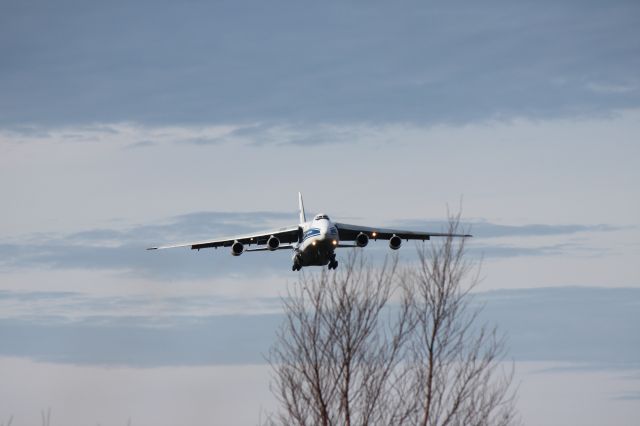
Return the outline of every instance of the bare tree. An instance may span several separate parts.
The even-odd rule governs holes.
[[[504,425],[515,423],[514,392],[511,386],[512,373],[502,371],[500,363],[504,354],[504,343],[495,330],[477,324],[478,311],[471,306],[469,292],[478,283],[472,265],[465,257],[465,240],[447,238],[418,249],[419,263],[400,271],[396,257],[379,269],[373,268],[354,252],[340,271],[333,273],[303,274],[284,300],[285,319],[270,353],[273,375],[272,390],[281,404],[281,410],[270,418],[269,422],[290,425]],[[460,226],[459,215],[449,218],[449,231],[454,234]]]
[[[507,425],[517,423],[514,404],[515,390],[511,387],[513,367],[504,372],[502,361],[506,352],[504,339],[496,330],[478,322],[479,308],[470,306],[472,299],[469,293],[478,283],[479,267],[475,269],[465,254],[465,240],[448,237],[439,242],[418,249],[419,260],[418,267],[408,270],[405,286],[413,292],[413,312],[416,316],[416,326],[412,334],[410,354],[408,367],[412,371],[405,376],[411,381],[410,394],[415,405],[410,412],[408,424],[424,425]],[[449,234],[460,232],[460,214],[449,218]]]
[[[304,275],[299,284],[292,289],[285,301],[286,320],[278,334],[277,344],[272,348],[271,359],[275,374],[275,391],[284,409],[278,417],[282,424],[312,425],[391,424],[396,415],[390,403],[395,397],[389,390],[400,378],[398,365],[411,331],[411,300],[405,297],[401,300],[396,319],[383,326],[380,319],[394,289],[394,279],[397,265],[395,261],[376,272],[365,265],[363,260],[352,254],[345,268],[334,274],[324,271],[319,275]]]

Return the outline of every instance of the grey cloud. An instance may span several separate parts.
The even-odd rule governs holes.
[[[54,6],[42,0],[5,4],[0,19],[0,93],[0,125],[17,128],[30,124],[56,125],[122,121],[150,123],[220,123],[273,122],[278,123],[377,122],[458,123],[490,118],[569,116],[606,113],[640,105],[638,90],[592,90],[596,88],[620,88],[635,84],[640,63],[640,6],[637,1],[621,1],[606,5],[598,1],[534,2],[513,2],[497,0],[461,5],[431,2],[375,3],[326,2],[303,5],[294,1],[267,3],[258,1],[167,3],[118,1],[105,3],[60,1]]]
[[[469,253],[475,256],[481,256],[487,258],[508,258],[526,256],[538,256],[561,255],[575,249],[575,245],[563,244],[533,247],[521,247],[510,245],[498,245],[494,246],[488,245],[472,245],[468,250]]]
[[[0,319],[27,319],[43,324],[49,324],[53,320],[64,324],[81,321],[85,326],[89,320],[93,325],[105,322],[114,323],[133,312],[138,315],[136,324],[140,326],[165,327],[172,327],[178,318],[191,318],[195,321],[208,316],[233,314],[237,313],[256,314],[279,313],[281,309],[279,297],[255,297],[251,299],[218,295],[211,295],[159,296],[155,293],[117,296],[92,296],[86,293],[63,291],[17,291],[1,290],[0,295]],[[99,322],[91,322],[96,318],[100,318]]]
[[[627,401],[640,401],[640,391],[631,391],[620,394],[620,395],[613,396],[610,398],[614,400]]]
[[[64,236],[40,236],[28,245],[16,243],[0,243],[0,264],[7,268],[35,267],[73,269],[111,269],[159,279],[185,279],[232,273],[258,274],[266,271],[288,269],[291,255],[285,251],[256,255],[248,254],[239,258],[230,256],[227,250],[222,249],[214,254],[212,249],[194,252],[187,248],[167,251],[145,251],[146,247],[167,243],[198,240],[228,235],[239,234],[271,228],[286,219],[287,223],[296,217],[295,213],[265,212],[200,212],[175,217],[169,223],[157,225],[141,225],[122,230],[110,229],[98,229],[79,232]],[[249,264],[249,268],[241,268]]]
[[[595,92],[602,93],[616,94],[623,93],[629,93],[633,92],[638,91],[639,87],[638,84],[634,83],[625,84],[623,83],[610,83],[603,82],[599,83],[588,83],[587,88]]]
[[[255,124],[249,125],[241,126],[229,132],[223,136],[208,138],[195,138],[177,141],[177,143],[186,143],[198,145],[209,145],[232,141],[238,138],[252,138],[264,140],[267,136],[272,127],[264,124]]]
[[[171,316],[160,318],[152,316],[90,316],[74,321],[59,317],[11,318],[0,319],[0,333],[3,337],[0,355],[22,357],[55,362],[145,366],[262,363],[283,316],[279,314],[263,315]],[[583,368],[623,368],[640,365],[640,339],[635,326],[640,322],[640,288],[616,288],[557,287],[515,290],[502,290],[472,294],[472,304],[483,308],[477,321],[495,325],[508,336],[509,356],[519,361],[553,361],[577,363]],[[633,397],[631,393],[621,397]]]
[[[281,318],[277,315],[239,316],[239,315],[189,319],[174,318],[172,327],[156,327],[151,319],[131,317],[118,319],[94,317],[83,323],[58,321],[54,318],[47,318],[47,324],[5,319],[0,319],[0,334],[4,337],[0,354],[7,356],[20,356],[42,361],[84,364],[128,365],[141,367],[175,365],[233,364],[260,363],[264,361],[262,356],[268,349]]]
[[[619,230],[623,228],[604,224],[588,225],[573,224],[563,225],[536,224],[524,225],[503,225],[491,223],[484,221],[476,221],[474,222],[466,222],[461,224],[462,228],[469,231],[477,238],[488,238],[518,236],[540,236],[567,235],[585,232],[607,232]],[[428,229],[441,231],[446,229],[448,223],[441,221],[406,220],[395,222],[400,226],[405,226],[414,227],[420,229]]]
[[[634,376],[633,371],[630,373],[629,368],[633,369],[640,368],[640,363],[633,361],[618,362],[614,361],[583,361],[579,362],[561,363],[557,365],[541,367],[531,371],[536,374],[558,373],[585,372],[619,371],[625,373],[625,379],[632,380],[638,380],[638,378]]]
[[[130,144],[125,147],[127,149],[135,149],[146,148],[150,147],[157,146],[157,143],[153,141],[147,140],[143,140],[145,141],[141,141]]]
[[[308,124],[293,124],[289,123],[286,125],[264,124],[241,126],[229,132],[225,135],[213,138],[195,138],[176,141],[180,144],[185,143],[204,146],[221,143],[226,143],[240,141],[252,146],[273,145],[292,145],[305,146],[327,144],[342,143],[355,140],[357,136],[355,131],[326,127],[328,126],[316,126]]]
[[[0,300],[6,300],[11,299],[16,300],[22,302],[28,302],[36,300],[44,300],[67,299],[71,297],[81,296],[79,293],[71,292],[60,291],[48,292],[19,292],[4,290],[0,290]]]
[[[306,146],[325,144],[346,143],[350,141],[358,140],[358,135],[351,131],[339,130],[321,130],[323,129],[310,132],[312,134],[305,134],[301,132],[300,134],[289,137],[281,142],[283,144]]]
[[[178,141],[178,143],[184,143],[196,145],[210,145],[219,143],[223,141],[225,139],[221,138],[211,138],[201,137],[199,138],[194,138],[183,140]]]
[[[71,242],[88,243],[116,239],[122,243],[140,243],[145,244],[167,242],[176,242],[175,238],[197,239],[215,235],[222,236],[229,232],[234,233],[243,233],[260,230],[278,223],[285,221],[289,222],[297,217],[296,212],[195,212],[170,218],[166,224],[142,225],[137,225],[124,230],[98,229],[78,232],[61,238],[63,242]]]
[[[570,361],[612,365],[621,364],[640,364],[640,337],[635,329],[640,320],[640,288],[618,288],[614,289],[570,287],[516,290],[502,290],[476,294],[477,302],[483,304],[482,319],[499,325],[508,332],[512,356],[520,360]]]
[[[287,271],[290,266],[290,253],[283,250],[266,254],[262,253],[255,255],[251,253],[238,257],[232,257],[228,249],[192,251],[188,248],[165,251],[147,251],[142,243],[138,245],[121,245],[113,247],[103,247],[54,244],[35,246],[0,245],[0,253],[3,257],[1,264],[6,268],[36,268],[113,270],[161,280],[187,279],[234,274],[254,276],[271,271]]]
[[[0,243],[0,264],[6,268],[36,267],[66,269],[100,269],[115,270],[157,279],[189,279],[234,273],[256,276],[266,272],[288,271],[291,254],[285,250],[266,253],[248,253],[240,257],[231,257],[226,249],[210,249],[194,252],[187,248],[162,251],[145,251],[146,247],[170,243],[193,241],[263,230],[292,223],[295,213],[277,212],[198,212],[173,218],[166,224],[133,226],[125,229],[93,229],[62,236],[40,235],[30,239],[29,244],[11,243]],[[579,232],[602,232],[617,229],[606,225],[543,225],[505,226],[481,222],[473,225],[474,238],[469,245],[469,252],[472,256],[490,258],[503,258],[523,256],[561,255],[571,252],[590,252],[589,248],[570,243],[529,247],[504,244],[492,244],[483,242],[482,238],[502,236],[530,236],[571,234]],[[368,255],[375,260],[381,260],[390,253],[386,242],[374,242],[367,249]],[[427,222],[413,221],[400,224],[415,229],[441,230],[443,222]],[[417,256],[409,243],[402,254],[403,260],[411,262]]]
[[[594,253],[594,250],[569,243],[528,247],[505,244],[484,244],[472,240],[467,243],[466,250],[467,254],[474,259],[509,258],[531,256],[552,256],[565,255],[569,253],[580,252]],[[390,254],[387,243],[382,241],[371,243],[366,249],[367,254],[375,261],[380,261],[385,256]],[[406,262],[412,262],[417,260],[417,255],[415,249],[426,243],[420,242],[410,243],[404,242],[402,250],[401,259]],[[603,253],[601,250],[596,253]]]

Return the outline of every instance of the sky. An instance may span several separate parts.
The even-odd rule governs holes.
[[[172,424],[188,415],[188,424],[256,424],[261,413],[274,409],[264,357],[281,317],[281,297],[296,280],[289,253],[254,253],[232,258],[225,250],[146,252],[145,247],[287,226],[297,222],[297,191],[303,192],[308,214],[323,212],[339,222],[440,231],[448,210],[462,208],[463,222],[470,227],[469,257],[482,265],[482,280],[475,290],[485,318],[507,332],[520,383],[522,419],[533,424],[631,424],[640,414],[640,221],[640,71],[640,4],[634,1],[438,2],[425,1],[300,3],[291,1],[87,2],[7,1],[0,3],[0,289],[0,399],[0,425],[14,415],[13,425],[33,424],[48,406],[59,424]],[[365,249],[372,262],[381,262],[390,250],[380,241]],[[415,245],[405,244],[399,252],[403,265],[415,261]],[[223,392],[233,382],[244,401]],[[113,389],[133,388],[126,401]],[[542,388],[556,389],[553,400]]]

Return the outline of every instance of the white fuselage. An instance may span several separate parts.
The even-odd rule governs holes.
[[[300,266],[323,265],[327,265],[331,260],[335,259],[334,251],[339,243],[338,231],[336,227],[327,216],[323,214],[319,214],[311,221],[300,224],[302,231],[302,238],[295,249],[294,262],[298,262]]]

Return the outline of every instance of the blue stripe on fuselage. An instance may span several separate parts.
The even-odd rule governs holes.
[[[304,233],[303,237],[303,241],[305,241],[307,238],[315,236],[320,235],[320,230],[317,228],[312,228],[310,229]]]

